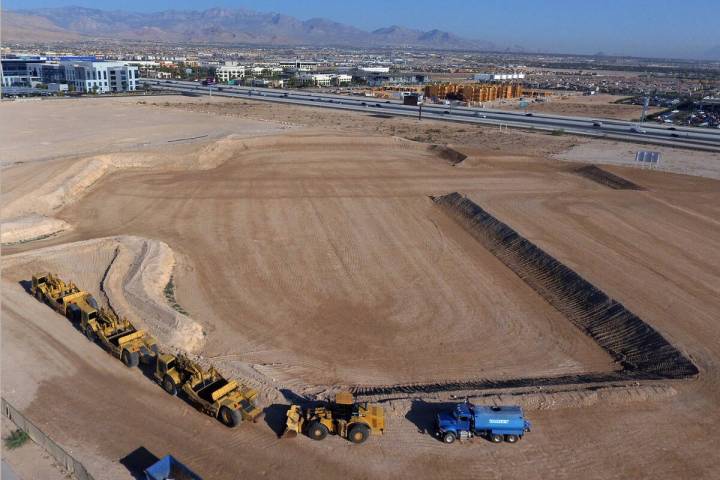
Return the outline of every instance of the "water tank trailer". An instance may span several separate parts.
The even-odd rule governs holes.
[[[436,436],[449,445],[457,439],[467,439],[477,436],[482,436],[494,443],[505,441],[509,443],[515,443],[531,430],[531,423],[524,418],[521,406],[479,406],[466,402],[457,404],[449,411],[440,412],[436,416]]]

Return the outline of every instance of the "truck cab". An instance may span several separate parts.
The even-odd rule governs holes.
[[[436,435],[445,443],[451,444],[457,439],[467,439],[477,436],[482,436],[494,443],[505,441],[509,443],[516,443],[525,433],[530,431],[531,423],[525,419],[521,407],[517,406],[477,406],[467,402],[454,405],[452,410],[438,413],[436,417]]]

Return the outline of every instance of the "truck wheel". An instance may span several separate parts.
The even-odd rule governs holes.
[[[173,380],[169,375],[165,375],[162,382],[162,386],[165,391],[169,394],[173,396],[177,395],[177,389],[175,384]]]
[[[489,437],[490,441],[493,443],[501,443],[503,440],[503,435],[499,434],[491,433]]]
[[[505,442],[510,443],[516,443],[518,440],[518,436],[511,434],[507,434],[509,435],[505,435]]]
[[[456,439],[456,437],[454,433],[452,432],[448,432],[444,434],[443,439],[444,443],[449,444],[453,443]]]
[[[129,368],[133,368],[139,365],[139,356],[138,352],[131,352],[127,350],[123,350],[121,357],[122,362]]]
[[[352,426],[349,431],[348,438],[352,443],[360,444],[366,441],[370,434],[368,425],[359,423]]]
[[[242,421],[241,413],[236,410],[233,410],[226,406],[222,406],[220,410],[219,415],[221,422],[227,426],[232,428],[238,426]]]
[[[35,291],[35,295],[36,299],[42,303],[44,303],[44,301],[42,293],[39,289]]]
[[[314,440],[323,440],[328,434],[328,430],[326,426],[319,422],[315,421],[309,425],[308,430],[308,436]]]

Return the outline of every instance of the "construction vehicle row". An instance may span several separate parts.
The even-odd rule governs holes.
[[[47,304],[76,324],[81,331],[94,343],[98,343],[113,356],[120,359],[129,368],[143,364],[155,364],[154,376],[167,392],[174,395],[181,391],[185,399],[199,410],[216,418],[229,427],[235,427],[245,420],[255,421],[262,411],[254,405],[258,393],[253,389],[225,379],[214,367],[206,369],[182,355],[176,356],[160,352],[156,340],[143,330],[137,330],[128,319],[119,317],[112,309],[99,308],[97,302],[90,293],[81,290],[72,282],[66,283],[55,275],[47,273],[32,276],[31,293],[40,301]]]
[[[91,294],[81,290],[72,282],[66,283],[55,275],[45,273],[32,276],[31,294],[76,324],[85,335],[129,367],[136,367],[141,363],[154,365],[152,377],[169,395],[180,395],[202,412],[214,417],[229,427],[235,427],[245,421],[256,421],[263,413],[256,405],[258,391],[232,380],[227,380],[212,366],[205,368],[185,355],[161,352],[154,338],[142,330],[137,330],[128,319],[119,317],[113,310],[100,307]],[[291,405],[286,415],[285,437],[294,437],[302,433],[315,440],[321,440],[332,434],[358,444],[364,442],[372,435],[382,435],[385,430],[385,415],[382,406],[357,403],[351,392],[338,392],[334,401],[309,406]],[[530,422],[525,419],[521,408],[517,406],[495,407],[476,406],[466,402],[455,405],[450,412],[441,412],[436,415],[436,436],[446,443],[482,435],[495,443],[503,441],[514,443],[530,430]]]

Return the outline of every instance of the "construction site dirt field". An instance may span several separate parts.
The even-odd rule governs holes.
[[[140,456],[173,454],[206,478],[431,478],[469,474],[479,478],[712,478],[720,466],[715,450],[720,412],[720,180],[611,165],[584,176],[577,172],[592,156],[573,158],[573,148],[592,143],[573,138],[519,132],[497,137],[488,127],[453,133],[442,143],[442,122],[387,121],[348,113],[335,129],[319,129],[316,110],[249,103],[237,110],[231,102],[199,104],[197,99],[172,98],[173,104],[137,105],[135,99],[93,100],[88,112],[129,115],[136,111],[154,138],[144,146],[140,126],[123,134],[140,142],[113,142],[102,152],[102,140],[72,116],[91,101],[26,102],[22,118],[68,117],[68,132],[79,133],[90,145],[73,156],[67,139],[56,132],[57,156],[47,146],[32,154],[30,136],[2,146],[3,250],[2,293],[2,395],[40,428],[79,459],[96,479],[134,478]],[[339,438],[280,440],[286,406],[297,396],[324,398],[343,387],[431,384],[617,372],[614,359],[430,198],[458,191],[637,315],[698,367],[699,376],[683,380],[651,380],[601,385],[572,384],[520,389],[454,390],[377,397],[386,409],[386,433],[358,446]],[[187,351],[259,389],[265,420],[230,429],[166,393],[138,369],[129,370],[87,340],[71,323],[26,293],[24,281],[43,269],[75,281],[103,303],[125,311],[165,347]],[[482,403],[521,403],[534,427],[518,445],[494,445],[482,439],[448,446],[430,436],[433,407],[466,395]],[[687,167],[677,155],[675,167],[706,171],[699,153]],[[412,132],[442,146],[410,140]],[[0,105],[3,117],[21,104]],[[717,169],[715,156],[707,155],[708,169]],[[22,127],[8,124],[5,139]]]

